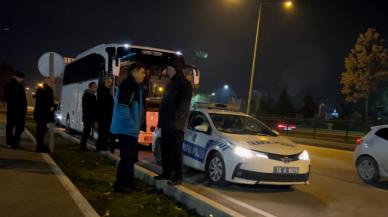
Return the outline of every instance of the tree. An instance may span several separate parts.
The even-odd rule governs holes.
[[[305,118],[314,118],[318,110],[318,103],[316,103],[312,95],[308,92],[307,92],[303,98],[303,103],[300,109],[302,114],[304,117]]]
[[[270,95],[266,95],[268,96],[263,96],[261,102],[260,101],[261,105],[262,114],[270,115],[275,113],[275,102],[272,96]]]
[[[342,73],[341,78],[342,89],[341,92],[344,96],[346,102],[351,102],[355,103],[361,100],[364,100],[365,106],[365,119],[367,122],[368,116],[369,95],[376,90],[379,80],[388,77],[388,57],[387,50],[383,44],[383,40],[379,33],[374,29],[370,28],[364,34],[360,34],[355,45],[345,59],[345,72]]]
[[[277,109],[279,114],[285,116],[294,116],[295,114],[295,108],[286,89],[283,89],[280,94],[278,98],[277,105]]]

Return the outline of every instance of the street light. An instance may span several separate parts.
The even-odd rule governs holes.
[[[217,93],[213,92],[212,91],[211,96],[215,96],[216,94]]]
[[[229,89],[229,85],[225,84],[224,86],[224,90],[228,90]]]
[[[290,10],[288,9],[292,9],[293,5],[293,2],[291,1],[285,1],[283,4],[284,8]]]
[[[252,97],[253,85],[255,69],[256,62],[257,50],[260,32],[260,25],[262,9],[262,5],[265,4],[276,4],[276,2],[264,2],[261,0],[259,0],[259,10],[258,14],[256,31],[255,42],[254,47],[252,64],[251,68],[251,72],[249,89],[247,107],[247,114],[251,113],[250,112],[251,103]],[[283,1],[283,6],[287,9],[291,9],[293,5],[292,1],[285,1],[284,3]]]

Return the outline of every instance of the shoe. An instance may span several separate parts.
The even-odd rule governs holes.
[[[174,185],[172,186],[181,185],[182,183],[182,179],[172,178],[168,181],[169,186],[170,185]]]
[[[121,193],[126,194],[132,193],[134,190],[132,188],[124,187],[114,187],[114,191],[117,193]]]
[[[171,176],[163,174],[156,176],[154,176],[154,180],[168,180],[172,177]]]
[[[143,190],[142,189],[136,186],[132,186],[128,188],[135,192],[139,192]]]
[[[18,149],[21,148],[17,145],[13,145],[12,144],[11,149]]]

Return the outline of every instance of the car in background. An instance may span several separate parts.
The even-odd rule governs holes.
[[[204,171],[211,182],[217,184],[222,185],[228,182],[247,184],[266,184],[283,185],[308,184],[310,169],[310,160],[308,152],[302,149],[296,144],[271,129],[259,120],[240,112],[209,108],[191,110],[188,126],[185,132],[184,141],[182,145],[184,165],[200,171]],[[152,147],[157,162],[161,162],[160,155],[160,130],[155,131],[154,141]]]
[[[388,125],[381,125],[370,128],[372,129],[363,137],[356,140],[356,147],[354,153],[354,163],[356,167],[359,176],[365,183],[372,184],[376,183],[381,177],[388,177]]]
[[[296,125],[292,124],[285,124],[281,123],[277,125],[277,128],[280,130],[287,131],[291,131],[296,129]]]

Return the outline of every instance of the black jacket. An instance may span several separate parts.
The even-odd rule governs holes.
[[[175,75],[171,80],[170,84],[167,86],[166,91],[161,104],[159,114],[159,120],[158,127],[162,129],[173,130],[177,130],[184,131],[185,127],[186,127],[190,106],[192,95],[192,86],[190,82],[182,75]]]
[[[110,123],[112,119],[113,108],[114,104],[114,100],[110,89],[105,86],[104,84],[100,84],[98,87],[97,92],[97,121],[99,122],[99,126],[101,124],[107,124],[110,128]]]
[[[86,91],[85,89],[82,99],[82,117],[84,121],[87,120],[94,120],[96,119],[97,109],[97,99],[96,95],[89,91],[89,89],[87,89]]]
[[[53,112],[49,110],[54,107],[54,103],[53,90],[46,84],[44,84],[43,87],[39,87],[36,92],[35,97],[35,102],[34,117],[36,120],[43,121],[52,121],[53,119]]]
[[[4,90],[4,94],[3,98],[4,100],[7,104],[7,111],[8,115],[20,117],[25,117],[27,109],[27,102],[26,97],[25,90],[24,86],[14,79],[13,79],[7,83]]]

